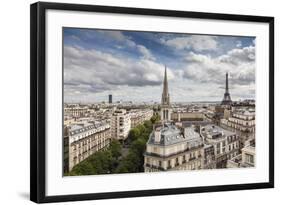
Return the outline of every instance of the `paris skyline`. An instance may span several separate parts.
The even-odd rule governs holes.
[[[167,75],[169,83],[169,91],[172,102],[215,101],[221,101],[223,97],[225,84],[225,73],[229,72],[229,90],[233,100],[250,99],[255,99],[255,37],[249,37],[219,36],[209,35],[183,34],[148,32],[117,31],[107,30],[64,28],[64,102],[98,102],[107,101],[109,94],[113,94],[114,100],[118,100],[138,102],[161,102],[161,96],[164,70],[167,66]]]

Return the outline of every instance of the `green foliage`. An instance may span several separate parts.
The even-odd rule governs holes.
[[[140,134],[140,130],[138,128],[134,128],[132,129],[131,129],[129,133],[128,138],[130,142],[136,140]]]
[[[73,168],[69,175],[73,176],[74,175],[84,175],[103,174],[110,173],[114,166],[114,162],[111,151],[109,150],[105,150],[107,151],[101,151],[96,153],[80,163]]]
[[[130,146],[128,155],[122,159],[119,165],[116,170],[116,173],[128,173],[141,172],[143,171],[143,167],[144,159],[143,154],[145,150],[146,146],[146,143],[152,130],[153,125],[151,119],[150,121],[146,121],[142,124],[144,125],[139,125],[133,129],[131,131],[129,136],[130,140]]]
[[[115,157],[113,158],[118,159],[121,155],[122,146],[121,145],[119,141],[117,140],[113,140],[110,145],[110,149],[109,150],[111,151],[112,157]]]
[[[80,175],[93,175],[97,174],[118,173],[128,173],[143,172],[143,167],[144,159],[143,154],[146,148],[146,143],[153,128],[153,124],[159,120],[159,115],[155,115],[148,121],[146,121],[142,124],[130,130],[128,138],[129,147],[128,154],[122,157],[122,146],[119,141],[115,140],[112,141],[108,149],[103,151],[99,151],[94,154],[83,161],[74,167],[71,172],[66,174],[71,176]]]
[[[159,114],[155,114],[155,116],[154,114],[150,120],[152,124],[155,124],[158,120],[159,122],[160,118]]]

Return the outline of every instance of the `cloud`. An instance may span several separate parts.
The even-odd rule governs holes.
[[[145,46],[141,45],[137,45],[137,47],[138,51],[142,54],[143,58],[148,59],[155,60],[155,58],[152,54]]]
[[[137,46],[135,42],[128,36],[124,35],[122,31],[104,30],[85,30],[80,33],[83,37],[89,40],[94,40],[99,39],[103,41],[113,42],[115,43],[122,44],[122,46],[125,46],[133,48]],[[119,44],[118,46],[120,46]]]
[[[140,48],[145,57],[138,59],[132,59],[121,56],[99,51],[94,49],[88,50],[78,47],[64,46],[64,83],[66,91],[75,95],[75,91],[79,91],[80,93],[93,92],[101,92],[114,89],[115,90],[123,86],[131,86],[135,87],[154,86],[161,85],[163,80],[164,66],[152,60],[149,52],[142,47]],[[168,67],[168,73],[169,79],[173,79],[174,75]]]
[[[240,48],[242,46],[242,42],[241,41],[237,41],[236,43],[236,47]]]
[[[233,99],[246,98],[255,96],[255,43],[253,38],[199,35],[190,35],[163,33],[110,31],[106,30],[82,30],[78,32],[69,32],[69,40],[65,42],[64,49],[64,92],[66,99],[74,99],[78,101],[89,98],[89,102],[107,100],[107,94],[113,94],[115,99],[132,100],[136,102],[149,101],[160,101],[161,97],[164,69],[164,64],[168,65],[169,90],[172,102],[211,100],[221,100],[224,91],[225,73],[229,71],[231,95]],[[244,48],[243,45],[253,45]]]
[[[125,35],[120,31],[110,31],[98,30],[100,31],[96,31],[104,36],[102,37],[108,38],[122,44],[123,45],[115,45],[116,48],[121,49],[126,48],[123,46],[126,46],[132,49],[136,49],[142,56],[142,57],[146,59],[155,60],[155,58],[149,49],[147,48],[143,45],[135,43],[131,38],[131,37]]]
[[[161,42],[166,45],[179,50],[188,49],[192,49],[196,51],[213,50],[217,49],[217,44],[216,37],[214,36],[194,35],[190,35],[192,36],[183,37],[179,37],[168,39],[163,39],[165,38],[160,39]]]
[[[127,38],[121,31],[117,31],[101,30],[94,30],[92,31],[97,32],[101,34],[105,37],[110,38],[108,39],[113,39],[117,41],[123,42],[123,41],[127,40]],[[88,33],[89,36],[93,34],[92,33]]]
[[[220,85],[223,85],[225,77],[225,73],[229,71],[229,75],[230,81],[232,86],[241,85],[249,85],[254,83],[255,79],[255,47],[250,46],[248,47],[240,48],[236,48],[231,50],[224,55],[212,58],[212,57],[208,55],[198,54],[191,52],[185,58],[187,65],[184,70],[183,77],[191,80],[195,82],[204,83],[212,83]]]
[[[255,61],[255,47],[253,46],[248,46],[250,47],[238,48],[234,49],[230,51],[225,55],[221,56],[219,60],[222,62],[229,63],[233,63],[231,64],[237,65],[242,63],[246,63],[248,62],[250,63]]]

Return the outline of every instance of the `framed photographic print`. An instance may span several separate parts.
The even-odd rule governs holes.
[[[221,191],[267,188],[274,188],[274,18],[270,17],[132,8],[40,2],[31,5],[31,166],[30,199],[37,203],[83,200]]]

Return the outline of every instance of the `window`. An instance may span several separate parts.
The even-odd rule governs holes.
[[[250,163],[253,164],[254,163],[254,159],[253,155],[247,154],[245,154],[245,157],[246,163]]]
[[[218,144],[216,145],[217,149],[220,149],[220,143],[216,143]]]
[[[187,156],[183,155],[183,159],[182,160],[184,164],[186,161],[186,157]]]
[[[177,157],[176,160],[176,165],[179,165],[179,161]]]
[[[195,155],[194,152],[191,152],[190,155],[190,160],[194,159]]]
[[[195,168],[195,164],[193,162],[191,165],[191,169],[194,170]]]
[[[217,154],[220,154],[220,148],[217,148]]]
[[[168,168],[171,168],[171,160],[168,160]]]
[[[154,147],[153,150],[154,153],[157,153],[158,151],[157,147]]]

